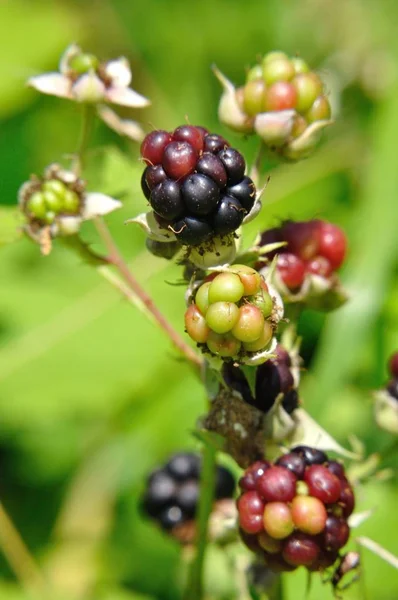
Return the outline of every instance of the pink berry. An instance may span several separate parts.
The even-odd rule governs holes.
[[[314,221],[304,221],[300,222],[290,221],[285,222],[282,227],[282,239],[288,242],[287,250],[291,253],[306,261],[310,260],[318,254],[319,242],[320,241],[318,221],[312,220]]]
[[[162,165],[166,173],[170,178],[178,180],[193,172],[195,168],[197,159],[197,154],[192,145],[187,142],[179,142],[175,141],[168,144],[165,149],[163,155]]]
[[[252,534],[261,532],[263,529],[263,516],[265,504],[258,493],[254,491],[250,491],[241,495],[237,503],[240,527],[247,533],[251,533]]]
[[[291,508],[292,515],[295,526],[301,531],[313,535],[318,535],[325,527],[327,517],[327,513],[324,504],[317,498],[309,496],[296,496],[293,500]]]
[[[319,256],[314,258],[307,263],[307,271],[313,274],[323,277],[328,278],[332,274],[333,270],[331,264],[325,257]]]
[[[284,545],[283,552],[283,559],[289,564],[296,566],[309,566],[317,560],[320,550],[319,545],[315,539],[305,534],[297,532],[288,539]]]
[[[292,472],[283,467],[277,466],[273,466],[264,473],[257,481],[257,490],[264,499],[269,502],[289,502],[294,498],[296,491],[296,478]]]
[[[205,343],[208,338],[210,330],[203,315],[195,304],[191,304],[188,308],[185,313],[185,326],[188,333],[191,338],[198,343]]]
[[[321,221],[319,224],[319,254],[325,257],[329,262],[334,270],[338,269],[345,259],[347,243],[344,232],[337,226],[331,223]]]
[[[302,285],[305,275],[305,263],[300,258],[293,254],[289,253],[283,253],[278,256],[277,263],[277,269],[280,276],[285,285],[290,289],[294,290]]]
[[[310,494],[316,498],[317,498],[326,504],[336,503],[339,498],[341,493],[341,481],[334,475],[323,465],[312,465],[306,469],[304,479],[308,486]]]
[[[392,376],[393,377],[397,379],[398,379],[398,352],[396,352],[390,357],[389,364],[389,371]]]
[[[203,149],[203,143],[204,137],[202,132],[196,127],[189,125],[182,125],[175,130],[173,134],[173,141],[184,141],[189,143],[199,154]]]
[[[171,142],[172,138],[169,132],[162,130],[155,130],[148,134],[144,139],[141,145],[141,155],[142,157],[148,165],[154,165],[162,163],[163,154],[165,147]]]
[[[261,460],[254,463],[246,470],[244,474],[239,481],[239,485],[243,491],[255,491],[258,478],[262,476],[270,467],[270,463],[267,461]]]
[[[294,531],[294,525],[290,508],[285,502],[270,502],[265,505],[263,519],[265,531],[273,538],[278,539],[283,539],[289,536]]]
[[[294,86],[290,83],[286,81],[277,81],[264,91],[264,109],[267,111],[279,111],[296,108],[295,107],[297,100],[297,92]]]

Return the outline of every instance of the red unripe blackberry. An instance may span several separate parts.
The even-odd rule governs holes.
[[[337,476],[329,471],[326,466],[320,465],[312,465],[306,469],[304,479],[308,486],[310,494],[326,504],[331,504],[337,502],[341,493],[341,483]]]
[[[265,505],[263,517],[264,528],[268,535],[275,539],[284,539],[290,535],[293,532],[294,528],[292,513],[288,505],[283,502],[269,502]]]
[[[295,88],[291,83],[284,81],[279,81],[274,83],[269,87],[266,90],[264,94],[264,109],[267,111],[280,111],[290,109],[294,109],[297,101],[297,92]]]
[[[179,180],[193,172],[195,168],[197,160],[197,151],[187,142],[171,142],[166,147],[163,154],[162,165],[167,175],[172,179]]]
[[[390,373],[393,377],[398,379],[398,352],[396,352],[390,357],[388,365],[389,371]]]
[[[196,127],[189,125],[182,125],[174,130],[173,135],[173,141],[184,141],[189,143],[198,153],[203,150],[204,136],[202,132]]]
[[[225,235],[231,233],[240,227],[246,212],[241,205],[235,198],[228,196],[223,196],[213,217],[212,224],[215,232],[220,235]]]
[[[347,243],[345,235],[339,227],[331,223],[320,221],[318,226],[319,234],[319,254],[328,260],[334,270],[338,269],[345,259]]]
[[[244,474],[239,481],[240,488],[244,491],[252,491],[256,490],[257,481],[270,467],[270,462],[262,460],[254,463],[246,470]]]
[[[185,179],[181,187],[182,196],[186,207],[191,214],[201,216],[207,215],[215,210],[220,198],[219,189],[216,183],[211,179],[205,175],[196,173],[189,176]]]
[[[278,466],[273,466],[264,473],[257,481],[257,489],[262,498],[268,502],[289,502],[293,500],[296,492],[296,478],[292,472],[285,468]]]
[[[196,125],[195,128],[199,131],[201,135],[203,140],[209,133],[208,129],[204,128],[206,127]]]
[[[166,179],[160,183],[151,191],[150,202],[153,209],[159,216],[169,221],[177,218],[183,214],[185,208],[180,189],[179,184],[171,179]]]
[[[319,256],[310,260],[307,264],[307,271],[313,274],[318,275],[322,277],[328,277],[332,274],[333,270],[331,264],[325,257]]]
[[[318,253],[320,240],[319,227],[319,221],[305,221],[301,222],[287,221],[282,226],[282,239],[288,242],[288,252],[293,254],[305,261],[307,261],[315,257]]]
[[[288,288],[293,290],[301,286],[305,277],[305,263],[298,257],[294,254],[288,253],[283,253],[278,256],[277,263],[277,270],[283,282]]]
[[[298,454],[303,457],[305,461],[307,466],[315,464],[323,464],[327,462],[327,457],[325,453],[321,450],[307,446],[301,445],[293,448],[291,452]]]
[[[336,551],[343,547],[347,543],[349,536],[350,530],[348,525],[345,519],[332,515],[328,515],[326,522],[325,528],[323,535],[324,544],[327,550],[332,551]]]
[[[316,561],[320,552],[320,547],[315,538],[305,534],[297,532],[295,533],[285,542],[282,555],[285,561],[290,564],[296,566],[309,566]]]
[[[344,467],[341,463],[337,461],[332,460],[327,462],[327,469],[337,477],[341,479],[345,480],[345,472]]]
[[[210,330],[206,322],[205,318],[199,310],[196,304],[191,304],[188,308],[185,313],[185,326],[188,333],[192,339],[198,343],[204,343],[207,341],[210,331]]]
[[[144,139],[141,145],[141,156],[148,165],[154,165],[162,163],[163,153],[167,145],[172,141],[172,137],[169,132],[162,130],[155,130],[148,134]]]
[[[299,479],[303,478],[306,466],[305,461],[303,457],[297,454],[292,453],[288,453],[278,458],[275,465],[281,466],[288,469]]]
[[[355,497],[352,489],[348,481],[343,481],[340,496],[338,501],[338,505],[342,508],[344,518],[348,518],[351,515],[355,507]]]
[[[224,165],[218,156],[209,152],[205,152],[199,159],[196,165],[196,169],[198,173],[205,175],[215,181],[220,188],[224,188],[227,183],[227,174]]]
[[[227,177],[228,185],[234,185],[241,181],[244,176],[246,166],[245,161],[242,155],[236,150],[232,148],[228,147],[220,151],[217,156],[219,157],[223,164],[227,173]]]
[[[237,504],[239,515],[239,520],[240,526],[245,532],[253,534],[262,532],[263,526],[263,516],[265,504],[257,492],[253,491],[248,491],[239,497]]]
[[[310,496],[297,496],[292,500],[291,510],[292,518],[295,526],[301,531],[308,534],[316,535],[322,532],[325,527],[327,517],[327,513],[324,504],[318,498]]]
[[[226,148],[231,145],[221,136],[216,134],[210,134],[205,137],[204,141],[204,145],[203,152],[210,152],[215,154]]]

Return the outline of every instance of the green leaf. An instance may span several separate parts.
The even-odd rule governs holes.
[[[131,161],[123,152],[116,147],[110,146],[105,146],[88,155],[87,158],[87,165],[85,171],[85,175],[90,183],[90,189],[95,189],[115,197],[121,197],[125,195],[134,187],[137,180],[141,175],[142,167],[140,163]]]
[[[249,366],[245,365],[243,365],[240,367],[244,374],[246,378],[249,385],[252,396],[255,397],[256,395],[256,377],[257,369],[254,367]]]
[[[22,231],[21,227],[23,219],[19,209],[17,206],[0,206],[0,247],[18,240],[22,237]]]
[[[208,431],[204,429],[195,430],[191,433],[195,437],[201,442],[207,446],[212,448],[217,451],[223,451],[225,444],[225,440],[223,436],[214,432]]]

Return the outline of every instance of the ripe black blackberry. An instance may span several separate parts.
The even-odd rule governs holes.
[[[297,383],[294,378],[292,370],[292,362],[289,353],[279,344],[276,349],[276,357],[267,361],[256,368],[255,395],[253,395],[246,377],[241,369],[230,362],[223,365],[223,377],[228,386],[241,394],[244,401],[265,413],[270,410],[279,394],[283,394],[282,405],[289,415],[298,407],[299,403],[298,393],[296,389]]]
[[[320,571],[334,564],[339,557],[339,552],[348,540],[350,531],[347,521],[353,510],[355,501],[352,488],[346,477],[343,465],[328,458],[325,453],[317,449],[304,446],[299,446],[282,456],[273,464],[267,461],[258,461],[248,468],[239,482],[242,493],[237,503],[243,542],[253,551],[261,555],[270,569],[276,571],[289,571],[299,566],[304,566],[312,571]]]
[[[156,215],[162,219],[162,226],[171,230],[182,245],[196,246],[216,235],[229,235],[239,228],[246,214],[250,213],[255,201],[256,191],[253,181],[244,175],[246,165],[243,156],[236,150],[231,148],[225,139],[198,126],[185,125],[179,127],[172,133],[160,130],[152,132],[146,136],[141,147],[141,155],[147,165],[141,180],[142,189]]]
[[[199,498],[199,485],[201,466],[201,460],[199,456],[193,453],[176,453],[163,466],[153,471],[148,477],[142,505],[144,512],[159,524],[161,528],[180,538],[179,532],[189,523],[193,525],[192,520],[195,515]],[[232,475],[225,467],[217,466],[216,477],[215,501],[232,498],[235,487],[235,481]]]

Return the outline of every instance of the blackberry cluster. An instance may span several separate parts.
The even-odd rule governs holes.
[[[391,397],[398,401],[398,352],[395,352],[391,357],[389,361],[389,371],[391,378],[386,387],[387,391]]]
[[[209,133],[204,127],[184,125],[171,132],[156,130],[147,135],[141,145],[141,155],[147,165],[142,176],[141,183],[143,193],[149,201],[159,224],[164,228],[171,230],[182,245],[194,246],[199,245],[213,236],[230,234],[239,228],[245,215],[251,211],[255,201],[256,191],[253,181],[245,175],[246,164],[242,155],[236,150],[221,136]]]
[[[355,501],[352,488],[346,477],[343,465],[336,461],[330,460],[324,452],[307,446],[298,446],[272,464],[266,461],[257,461],[246,470],[239,483],[242,493],[237,502],[242,539],[249,548],[262,556],[269,568],[275,571],[289,571],[303,565],[312,571],[322,570],[332,565],[338,558],[340,549],[347,543],[350,531],[347,521],[353,510]]]
[[[172,532],[178,527],[190,521],[194,518],[198,504],[199,496],[199,483],[201,467],[201,457],[193,453],[177,453],[170,458],[165,465],[153,471],[148,478],[143,503],[143,509],[147,515],[156,521],[162,529]],[[225,467],[217,466],[215,493],[215,501],[232,497],[235,489],[235,481],[232,475]]]
[[[187,332],[193,340],[200,344],[206,345],[206,349],[215,355],[224,358],[237,358],[266,349],[273,337],[274,327],[271,319],[273,311],[273,300],[268,291],[268,287],[258,272],[246,265],[233,265],[223,272],[210,275],[198,289],[194,299],[194,303],[189,306],[185,314],[185,324]]]
[[[226,384],[233,389],[241,394],[244,401],[266,414],[272,407],[279,394],[283,394],[282,405],[286,412],[290,415],[299,405],[299,401],[296,383],[293,376],[292,367],[292,360],[287,350],[279,344],[275,350],[276,357],[269,360],[257,367],[256,371],[255,388],[255,395],[253,395],[246,377],[242,370],[237,366],[232,363],[224,363],[222,373]]]
[[[23,210],[31,222],[40,227],[53,224],[57,217],[62,215],[69,216],[80,214],[82,204],[81,193],[81,185],[79,181],[74,184],[68,185],[63,181],[49,174],[49,178],[39,179],[29,182],[29,193],[24,202]]]
[[[268,255],[270,258],[278,254],[277,265],[277,271],[282,281],[289,290],[294,291],[301,287],[307,275],[315,275],[330,280],[334,278],[335,271],[340,268],[345,258],[347,244],[344,232],[337,226],[322,220],[301,221],[303,222],[286,221],[280,227],[267,230],[262,233],[260,245],[266,245],[272,243],[286,241],[287,245]],[[257,268],[261,268],[261,263],[257,263]]]

